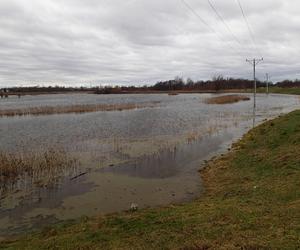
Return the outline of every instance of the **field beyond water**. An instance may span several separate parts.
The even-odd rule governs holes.
[[[270,93],[287,94],[296,95],[300,95],[300,88],[286,88],[274,87],[270,87]],[[266,90],[264,88],[260,88],[259,91],[261,93],[262,93]]]
[[[300,111],[295,111],[287,115],[265,123],[252,130],[237,143],[233,145],[233,149],[227,154],[211,161],[207,165],[201,172],[205,188],[203,195],[196,201],[180,205],[144,210],[113,215],[88,218],[84,218],[79,221],[62,224],[52,228],[48,228],[39,233],[25,236],[21,238],[3,241],[0,245],[0,249],[298,249],[300,244]]]
[[[300,88],[294,87],[296,88],[285,88],[274,86],[270,86],[269,89],[269,93],[272,94],[283,94],[296,95],[300,95]],[[246,90],[239,90],[237,91],[231,90],[228,92],[243,92],[252,93],[253,91],[253,89],[248,89]],[[266,93],[266,88],[264,87],[260,87],[262,88],[257,88],[257,93]]]

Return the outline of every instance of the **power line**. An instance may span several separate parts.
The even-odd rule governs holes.
[[[253,43],[254,47],[259,54],[261,55],[261,53],[259,49],[258,48],[255,38],[254,34],[251,28],[248,20],[246,16],[243,8],[241,4],[240,0],[237,0],[237,2],[241,11],[242,15],[247,27],[249,33]]]
[[[207,22],[193,9],[191,5],[188,4],[185,0],[181,0],[182,2],[186,7],[187,8],[204,24],[209,30],[216,34],[216,35],[221,42],[224,42],[224,38],[223,40],[222,38],[215,29],[208,24],[208,22]],[[230,49],[234,51],[241,56],[238,51],[227,42],[227,44],[230,48]]]
[[[202,18],[189,4],[184,0],[182,0],[182,2],[194,15],[198,17],[198,18],[204,25],[208,27],[209,30],[214,32],[215,33],[217,32]]]
[[[210,0],[207,0],[210,6],[217,16],[221,21],[227,29],[235,41],[240,45],[242,45],[242,44],[237,37],[236,37],[231,29],[222,16],[217,10]]]

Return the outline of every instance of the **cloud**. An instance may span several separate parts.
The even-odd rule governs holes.
[[[0,4],[0,86],[12,86],[30,84],[59,84],[70,85],[115,83],[124,84],[143,84],[171,78],[178,75],[195,79],[207,79],[216,74],[227,76],[251,78],[251,68],[244,59],[260,56],[254,46],[236,0],[229,1],[211,0],[241,44],[237,44],[232,35],[212,10],[207,1],[185,0],[209,26],[204,25],[180,0],[129,0],[125,1],[117,0],[2,0]],[[280,0],[250,1],[240,0],[243,6],[258,46],[266,61],[258,67],[258,76],[262,79],[267,71],[276,80],[299,77],[299,66],[300,18],[298,14],[300,3],[295,0]]]

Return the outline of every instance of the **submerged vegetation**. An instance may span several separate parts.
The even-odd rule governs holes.
[[[63,175],[65,171],[69,171],[69,170],[74,168],[78,165],[78,161],[74,157],[70,157],[64,150],[51,149],[43,152],[29,153],[14,153],[0,152],[0,190],[5,191],[8,187],[11,188],[17,183],[20,182],[27,182],[35,184],[41,186],[50,184]],[[1,197],[1,191],[0,193],[0,199]]]
[[[3,241],[0,248],[5,249],[126,249],[298,249],[300,240],[300,212],[300,154],[300,111],[296,111],[287,115],[268,122],[252,130],[233,146],[233,150],[227,154],[211,161],[201,172],[205,188],[203,195],[196,201],[180,205],[130,212],[117,215],[101,216],[61,225],[46,229],[42,232],[25,236],[21,238]]]
[[[246,96],[242,95],[226,95],[224,96],[219,96],[210,98],[205,101],[208,104],[226,104],[235,103],[241,101],[246,101],[250,100],[250,98]]]
[[[48,106],[34,107],[15,109],[0,109],[0,117],[7,116],[14,116],[35,115],[48,115],[53,114],[76,113],[96,112],[101,111],[118,111],[135,109],[146,108],[156,107],[159,102],[150,102],[152,103],[129,104],[86,104],[82,105],[60,106]]]

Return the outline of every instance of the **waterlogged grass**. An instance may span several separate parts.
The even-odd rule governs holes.
[[[209,104],[226,104],[235,103],[241,101],[246,101],[250,100],[250,98],[246,96],[242,95],[225,95],[223,96],[213,97],[205,100],[206,103]]]
[[[35,115],[49,115],[53,114],[76,113],[96,112],[101,111],[119,111],[135,109],[151,107],[155,107],[159,102],[150,102],[152,103],[129,104],[88,104],[82,105],[60,106],[47,106],[35,107],[16,109],[12,109],[0,110],[0,117],[7,116],[14,116]]]
[[[233,150],[224,156],[211,161],[201,173],[204,182],[205,190],[201,197],[196,201],[185,204],[160,208],[142,210],[137,212],[87,218],[68,224],[62,224],[39,233],[28,235],[18,239],[4,241],[0,248],[5,249],[299,249],[300,243],[300,111],[295,111],[285,116],[266,123],[252,130],[239,142],[233,146]]]
[[[68,169],[69,170],[75,167],[79,164],[76,159],[70,156],[63,150],[54,149],[50,149],[44,152],[28,153],[14,153],[0,152],[0,191],[6,190],[8,187],[12,188],[15,183],[24,181],[25,180],[28,182],[33,182],[39,185],[45,185],[49,184],[60,176]],[[0,193],[0,199],[1,197],[1,191]]]

